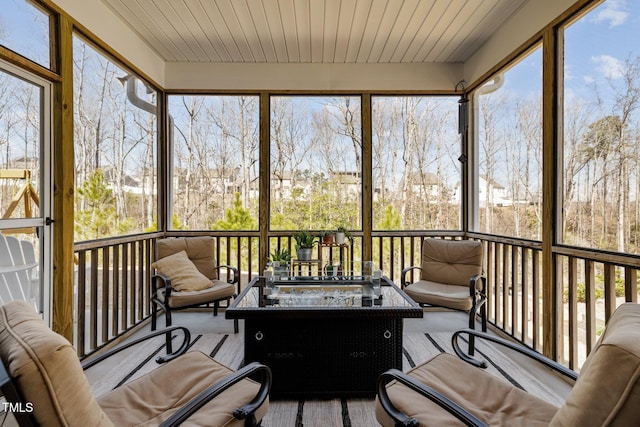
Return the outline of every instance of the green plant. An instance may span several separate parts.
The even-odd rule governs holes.
[[[296,249],[305,248],[312,248],[316,241],[316,237],[311,234],[307,231],[303,230],[294,234],[293,236],[296,243]]]
[[[292,257],[288,249],[284,248],[280,249],[277,249],[270,254],[270,261],[281,261],[288,262],[290,261]]]
[[[342,226],[338,226],[336,231],[340,233],[344,233],[345,234],[345,238],[351,241],[353,237],[351,233],[346,227],[341,225]]]

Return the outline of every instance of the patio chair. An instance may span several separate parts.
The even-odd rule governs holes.
[[[451,309],[464,311],[469,313],[469,328],[475,329],[475,317],[479,310],[481,318],[483,331],[487,331],[486,300],[486,279],[483,275],[483,250],[481,242],[470,240],[449,240],[429,238],[424,240],[422,247],[421,260],[421,266],[413,266],[403,269],[401,273],[401,285],[407,295],[421,305],[426,305],[444,307]],[[415,269],[420,270],[419,279],[414,283],[410,283],[407,279],[408,272]],[[473,339],[470,339],[469,353],[473,356]]]
[[[268,367],[256,363],[250,364],[235,372],[197,351],[184,353],[189,347],[190,335],[188,329],[181,327],[168,328],[170,332],[182,331],[184,338],[179,350],[160,359],[163,365],[144,375],[95,398],[83,370],[95,365],[127,348],[165,332],[159,331],[110,351],[82,366],[74,348],[66,339],[50,330],[30,304],[23,301],[15,301],[0,307],[0,387],[8,402],[3,408],[13,413],[20,426],[41,425],[79,427],[90,426],[177,425],[186,420],[191,425],[224,426],[257,426],[268,410],[271,375]],[[260,383],[248,378],[260,377]]]
[[[35,256],[31,259],[26,259],[21,241],[12,236],[7,236],[0,232],[0,303],[6,303],[15,300],[23,300],[30,301],[37,308],[38,287],[39,281],[34,283],[32,275],[34,270],[37,270],[38,264],[35,260]]]
[[[640,304],[627,303],[620,306],[611,317],[602,335],[583,365],[579,374],[534,351],[510,341],[469,329],[456,332],[453,337],[454,350],[459,357],[443,353],[406,373],[390,369],[378,378],[378,399],[376,403],[376,417],[382,426],[436,426],[458,424],[477,426],[491,425],[562,426],[624,426],[637,425],[640,418]],[[558,407],[480,369],[486,366],[484,362],[467,356],[458,345],[458,336],[467,334],[505,346],[537,361],[575,382],[564,403]]]
[[[201,237],[189,237],[169,238],[158,240],[157,245],[157,261],[151,265],[157,271],[152,277],[152,330],[156,330],[156,319],[157,311],[161,308],[165,313],[166,327],[171,326],[172,322],[171,311],[213,304],[213,313],[215,317],[218,313],[220,301],[227,301],[227,307],[231,299],[236,297],[240,292],[239,274],[238,269],[227,265],[217,265],[214,255],[214,239],[208,235]],[[227,281],[219,279],[219,269],[227,269]],[[238,333],[238,320],[234,318],[234,332]]]

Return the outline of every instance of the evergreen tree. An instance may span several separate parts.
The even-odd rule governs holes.
[[[97,169],[89,174],[88,178],[76,191],[75,235],[75,240],[78,241],[101,238],[123,233],[127,231],[131,228],[131,221],[129,220],[123,222],[118,220],[115,207],[115,198],[112,191],[107,185],[104,173],[101,169]]]
[[[214,230],[253,230],[257,228],[255,218],[252,217],[248,209],[245,209],[242,204],[240,193],[236,192],[232,208],[225,210],[225,218],[217,221],[210,227]]]

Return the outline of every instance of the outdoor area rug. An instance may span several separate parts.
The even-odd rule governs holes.
[[[267,414],[262,423],[266,427],[313,427],[340,426],[369,427],[378,425],[375,418],[374,399],[352,399],[337,398],[320,400],[272,400]],[[522,365],[522,356],[502,353],[498,348],[491,344],[482,342],[477,345],[476,356],[487,361],[489,365],[487,371],[517,386],[559,406],[565,398],[554,387],[550,390],[545,382],[551,374],[543,368]],[[164,352],[163,338],[157,338],[139,345],[135,350],[117,357],[117,369],[113,369],[114,365],[106,363],[90,370],[88,376],[94,392],[98,396],[157,367],[155,357]],[[226,325],[216,326],[212,332],[200,327],[190,328],[192,335],[191,349],[201,351],[234,370],[239,368],[243,361],[243,333],[233,334]],[[422,331],[420,325],[421,319],[411,319],[411,328],[405,327],[403,345],[403,370],[407,370],[424,362],[442,352],[454,353],[451,346],[451,332],[428,332],[428,328]],[[224,316],[219,316],[215,323],[224,322]]]

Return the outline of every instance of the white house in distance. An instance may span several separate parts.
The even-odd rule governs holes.
[[[494,180],[487,180],[485,175],[480,175],[478,184],[479,190],[479,208],[485,208],[489,202],[490,205],[498,207],[511,206],[514,204],[513,199],[508,196],[506,188],[501,184]],[[460,199],[461,189],[461,183],[457,182],[451,199],[453,203],[458,203]]]

